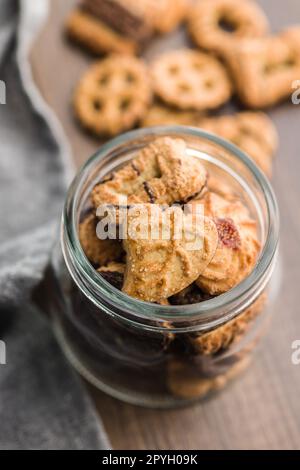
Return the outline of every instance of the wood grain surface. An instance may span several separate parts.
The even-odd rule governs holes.
[[[298,296],[300,277],[300,107],[288,103],[275,108],[270,112],[280,133],[280,147],[275,166],[274,186],[279,200],[282,221],[281,240],[282,280],[279,297],[274,309],[274,316],[270,330],[250,369],[240,379],[219,395],[203,403],[190,408],[168,411],[148,410],[121,403],[89,387],[112,443],[114,449],[300,449],[300,366],[293,365],[291,359],[293,341],[300,338],[300,303]],[[76,2],[72,0],[51,0],[51,14],[32,52],[32,60],[34,75],[43,96],[56,113],[71,144],[76,165],[85,161],[101,143],[97,140],[87,136],[79,129],[73,119],[70,105],[74,86],[92,59],[66,41],[63,35],[63,27],[66,15]],[[274,31],[293,23],[300,23],[300,0],[260,0],[269,17]],[[147,55],[152,56],[167,48],[175,48],[183,44],[184,34],[180,32],[165,39],[155,41]]]

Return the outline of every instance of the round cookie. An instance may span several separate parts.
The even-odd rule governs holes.
[[[152,73],[154,90],[158,97],[170,105],[175,106],[180,109],[203,110],[216,108],[228,101],[231,96],[231,84],[226,71],[222,64],[215,58],[207,54],[189,49],[183,49],[166,53],[157,58],[152,65]]]
[[[230,51],[241,38],[252,38],[265,36],[269,29],[268,20],[259,6],[251,0],[202,0],[197,2],[191,11],[189,22],[189,30],[193,39],[198,46],[207,50],[223,55]]]
[[[144,116],[151,101],[152,95],[150,83],[146,67],[142,61],[134,57],[119,55],[113,55],[108,58],[93,65],[82,78],[75,93],[74,104],[75,113],[83,126],[97,135],[108,135],[112,136],[131,128]]]

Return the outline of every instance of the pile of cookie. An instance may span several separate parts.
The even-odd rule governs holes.
[[[79,239],[87,258],[102,277],[113,286],[133,298],[161,305],[185,305],[196,304],[227,292],[247,277],[254,268],[261,250],[257,225],[246,205],[238,196],[231,193],[216,190],[213,177],[198,159],[187,154],[185,141],[179,138],[159,137],[140,150],[134,159],[96,184],[93,188],[79,222]],[[207,379],[200,366],[195,366],[193,360],[208,361],[237,344],[252,328],[256,318],[261,314],[265,306],[266,294],[262,293],[255,302],[242,312],[237,318],[210,332],[185,334],[179,340],[172,332],[168,333],[171,324],[165,323],[162,352],[168,365],[168,388],[178,396],[188,398],[199,396],[222,387],[247,359],[247,355],[240,352],[223,375],[216,372],[216,377]],[[126,236],[103,240],[98,238],[96,227],[100,220],[98,210],[103,205],[116,209],[117,234],[123,233],[121,211],[122,206],[126,209]],[[155,207],[158,218],[159,237],[136,237],[131,234],[130,227],[146,227],[150,234],[152,220],[151,211]],[[175,224],[178,215],[183,215],[185,230],[180,238],[176,237]],[[195,222],[198,204],[205,209],[200,216],[203,223],[199,223],[199,215]],[[170,224],[170,238],[163,237],[166,222]],[[201,238],[201,247],[196,243]],[[165,217],[170,209],[170,217]],[[182,210],[184,205],[188,212]]]
[[[231,141],[248,153],[270,178],[272,169],[272,158],[277,148],[278,140],[275,128],[267,115],[258,110],[271,106],[287,98],[292,93],[292,82],[300,78],[300,26],[294,26],[276,35],[271,35],[268,21],[264,13],[254,0],[115,0],[83,0],[77,9],[71,13],[66,26],[68,35],[91,52],[101,55],[101,59],[90,67],[77,86],[74,99],[75,114],[83,127],[99,137],[110,137],[132,128],[165,124],[181,124],[201,127]],[[147,64],[140,57],[155,35],[166,35],[184,23],[195,47],[166,52]],[[234,96],[249,110],[230,115],[211,114],[230,100]]]

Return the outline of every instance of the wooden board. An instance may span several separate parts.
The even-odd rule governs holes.
[[[299,182],[300,170],[300,107],[287,103],[270,112],[280,132],[280,148],[275,167],[274,185],[280,203],[282,223],[281,238],[282,280],[279,297],[274,309],[274,317],[270,331],[255,359],[253,366],[242,378],[217,397],[191,408],[168,411],[147,410],[121,403],[89,387],[112,443],[114,449],[300,449],[300,367],[291,363],[291,344],[296,339],[300,339],[300,302],[297,298],[300,280],[300,186]],[[76,164],[84,162],[100,144],[97,140],[87,136],[79,130],[72,117],[70,103],[74,85],[92,59],[67,43],[62,35],[64,20],[67,13],[76,2],[72,0],[51,0],[51,13],[48,22],[33,50],[32,57],[34,75],[44,97],[57,114],[71,143]],[[275,31],[289,24],[300,23],[300,0],[260,0],[267,13]],[[152,56],[166,48],[175,48],[183,44],[183,33],[179,32],[167,39],[155,41],[148,54]]]

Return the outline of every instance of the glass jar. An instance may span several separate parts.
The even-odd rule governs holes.
[[[265,331],[270,311],[270,298],[274,297],[274,282],[270,282],[276,264],[279,228],[278,208],[270,184],[253,162],[234,145],[198,129],[183,127],[160,127],[139,130],[122,135],[103,146],[83,167],[70,187],[62,219],[61,238],[54,251],[47,278],[51,293],[50,309],[58,339],[69,360],[84,377],[101,390],[117,398],[138,405],[158,407],[169,407],[190,403],[222,388],[245,369],[258,342]],[[81,247],[78,237],[78,226],[82,212],[86,206],[89,194],[96,183],[134,157],[137,151],[159,136],[182,137],[186,141],[189,154],[200,159],[213,175],[210,183],[214,191],[221,192],[224,186],[241,198],[257,221],[262,248],[260,256],[252,273],[236,287],[224,294],[209,300],[190,305],[163,306],[140,301],[130,297],[118,290],[101,277],[87,259]]]

